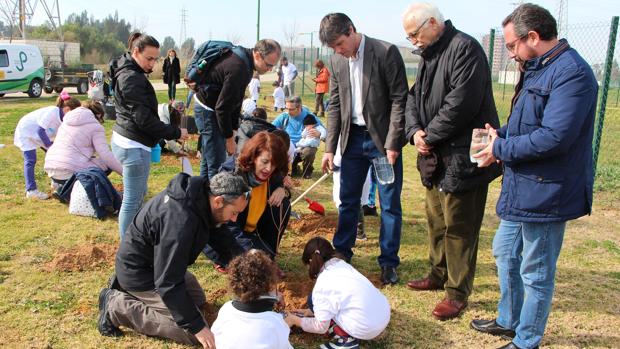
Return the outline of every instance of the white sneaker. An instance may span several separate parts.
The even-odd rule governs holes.
[[[46,194],[36,189],[35,190],[31,190],[26,192],[26,198],[31,198],[41,200],[45,200],[49,198],[50,197]]]

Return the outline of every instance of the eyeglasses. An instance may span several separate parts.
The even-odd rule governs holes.
[[[211,191],[210,192],[211,194],[215,196],[227,196],[238,197],[242,195],[244,196],[246,201],[249,201],[251,196],[251,191],[249,191],[241,193],[231,192],[215,193]]]
[[[267,60],[266,60],[264,55],[261,54],[261,58],[262,58],[265,64],[268,68],[272,68],[276,66],[277,64],[277,62],[273,64],[267,62]]]
[[[519,37],[514,40],[510,42],[505,44],[506,49],[513,54],[516,47],[516,43],[524,38],[524,35],[523,37]]]
[[[417,37],[419,34],[422,28],[430,19],[431,18],[427,18],[427,19],[423,21],[421,25],[417,27],[417,29],[413,32],[408,34],[406,38],[407,40],[411,41],[416,40],[417,42]]]

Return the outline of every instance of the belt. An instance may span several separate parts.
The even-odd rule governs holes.
[[[353,123],[352,122],[350,126],[351,130],[354,130],[368,132],[368,130],[366,126],[361,126]]]

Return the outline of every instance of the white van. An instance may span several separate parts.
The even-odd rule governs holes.
[[[14,44],[0,44],[0,97],[2,97],[7,93],[21,92],[28,93],[29,97],[37,98],[41,96],[43,88],[44,74],[43,58],[38,47],[32,45]]]

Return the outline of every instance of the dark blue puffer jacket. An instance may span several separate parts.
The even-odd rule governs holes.
[[[493,153],[505,166],[501,193],[496,207],[497,213],[502,219],[519,222],[554,222],[570,220],[591,213],[593,186],[592,149],[593,129],[597,100],[598,85],[591,68],[579,54],[563,39],[558,45],[544,55],[524,62],[523,87],[516,99],[508,123],[498,131],[499,138],[494,142]]]

